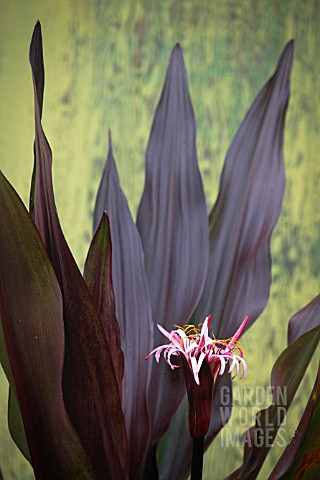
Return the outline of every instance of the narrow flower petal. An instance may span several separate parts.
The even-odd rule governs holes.
[[[231,339],[228,345],[229,347],[235,344],[241,335],[247,323],[248,319],[248,317],[246,316],[238,329]]]
[[[200,384],[199,379],[197,365],[197,361],[195,357],[191,357],[190,360],[191,366],[191,370],[193,374],[195,382],[196,382],[198,386]]]

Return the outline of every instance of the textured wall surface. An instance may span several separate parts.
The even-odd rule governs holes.
[[[107,150],[107,128],[112,128],[114,150],[122,186],[135,215],[144,181],[144,154],[155,107],[159,97],[170,52],[176,41],[182,44],[189,77],[189,85],[196,116],[198,155],[209,208],[216,198],[220,172],[227,149],[241,121],[259,90],[273,72],[286,41],[295,38],[295,56],[292,77],[292,93],[286,122],[285,153],[287,184],[282,215],[272,240],[273,280],[269,303],[263,315],[242,341],[250,370],[244,385],[267,387],[273,362],[286,345],[287,323],[291,315],[311,300],[320,290],[320,117],[318,101],[320,88],[320,12],[317,1],[281,0],[206,1],[194,0],[116,0],[14,0],[10,2],[0,0],[0,89],[1,95],[0,168],[27,203],[33,160],[33,104],[31,76],[28,61],[28,49],[34,24],[38,18],[42,24],[46,78],[43,119],[43,125],[53,151],[54,184],[58,209],[63,229],[78,263],[82,267],[91,236],[91,214]],[[6,480],[34,478],[11,441],[6,427],[6,383],[2,374],[0,385],[0,463]],[[241,463],[242,449],[223,445],[219,437],[206,454],[204,479],[221,478]],[[287,439],[294,430],[314,381],[314,361],[291,408],[285,427]],[[281,448],[276,446],[272,450],[259,478],[265,479]],[[232,425],[239,425],[236,408]]]

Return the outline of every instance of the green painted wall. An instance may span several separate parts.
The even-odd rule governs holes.
[[[272,241],[273,265],[273,282],[269,304],[261,318],[243,339],[250,371],[243,385],[268,386],[271,368],[277,356],[286,346],[287,323],[291,315],[320,292],[320,160],[320,110],[318,102],[320,87],[320,11],[317,0],[242,0],[211,1],[143,0],[132,1],[98,0],[0,0],[0,90],[1,94],[0,167],[27,203],[33,159],[33,106],[31,76],[28,61],[28,48],[34,24],[40,18],[43,31],[46,78],[43,124],[54,154],[54,184],[61,223],[78,263],[82,266],[91,236],[91,213],[107,149],[107,128],[112,128],[114,149],[123,188],[135,215],[143,184],[144,153],[155,107],[158,100],[170,51],[176,41],[182,44],[189,76],[190,89],[198,125],[197,135],[198,153],[209,208],[216,197],[220,172],[226,151],[242,119],[258,91],[272,73],[285,43],[292,38],[296,39],[291,98],[286,126],[285,151],[287,187],[282,216]],[[34,478],[10,440],[6,426],[6,384],[2,375],[0,385],[0,463],[6,480]],[[220,478],[241,463],[242,450],[222,447],[218,438],[205,456],[205,479]],[[316,362],[314,361],[291,409],[285,427],[287,439],[293,431],[312,387]],[[281,449],[274,447],[259,478],[265,479]],[[236,410],[232,425],[239,424]]]

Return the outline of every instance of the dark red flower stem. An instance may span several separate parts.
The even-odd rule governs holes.
[[[193,438],[193,448],[192,457],[191,476],[191,480],[201,480],[202,478],[203,464],[204,442],[204,437],[200,437],[202,438]]]

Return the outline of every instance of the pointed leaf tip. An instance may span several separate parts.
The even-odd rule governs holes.
[[[282,76],[283,74],[285,80],[289,81],[293,62],[294,45],[294,41],[292,38],[286,45],[279,60],[276,74],[277,74]]]
[[[40,117],[42,116],[43,100],[45,77],[44,67],[43,52],[43,47],[42,40],[41,25],[39,21],[35,25],[30,45],[29,54],[29,60],[32,71],[32,74],[38,102]]]
[[[151,318],[151,308],[148,287],[144,267],[144,259],[140,237],[131,216],[125,196],[120,187],[115,161],[110,145],[106,163],[95,205],[94,218],[94,230],[96,230],[103,210],[107,210],[110,218],[111,232],[111,241],[113,249],[112,262],[112,278],[116,307],[116,315],[120,326],[121,338],[121,344],[125,356],[124,360],[125,370],[122,385],[122,402],[125,419],[130,452],[130,471],[136,473],[142,465],[146,450],[149,433],[149,420],[146,399],[146,393],[150,374],[151,364],[143,361],[144,357],[152,348],[153,326]],[[121,247],[126,244],[126,248]]]
[[[112,151],[112,135],[110,127],[108,130],[108,142],[109,150]]]
[[[168,67],[168,71],[173,67],[177,68],[182,69],[182,71],[186,73],[186,69],[184,60],[183,51],[182,47],[181,47],[180,43],[176,43],[172,50],[169,61]]]
[[[41,25],[39,21],[37,21],[34,28],[32,37],[30,45],[29,56],[29,60],[32,68],[34,71],[34,66],[35,54],[40,46],[41,50],[41,54],[42,52],[42,34]]]

